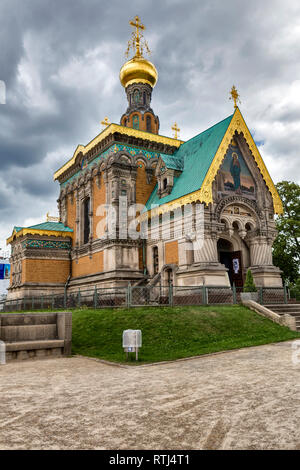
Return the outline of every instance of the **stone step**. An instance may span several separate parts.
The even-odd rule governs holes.
[[[64,340],[47,340],[43,341],[30,341],[10,342],[6,343],[6,350],[7,352],[18,351],[29,350],[46,349],[63,348],[64,346]]]
[[[3,326],[2,324],[1,331],[1,339],[5,342],[9,342],[18,341],[16,342],[25,341],[34,341],[53,340],[57,339],[57,328],[56,324],[36,324],[32,325],[21,325]]]

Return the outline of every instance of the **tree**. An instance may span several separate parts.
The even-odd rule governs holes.
[[[257,292],[257,290],[254,281],[252,273],[250,269],[247,270],[247,271],[245,283],[243,288],[243,292]]]
[[[299,276],[300,250],[300,186],[295,183],[287,181],[281,181],[276,186],[279,194],[283,203],[284,213],[276,219],[276,226],[278,231],[278,235],[273,245],[273,258],[274,264],[280,268],[283,272],[283,276],[284,280],[292,283],[296,281]]]

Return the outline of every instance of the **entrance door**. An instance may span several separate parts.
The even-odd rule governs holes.
[[[242,264],[242,255],[241,251],[229,252],[231,251],[220,251],[220,263],[225,265],[228,270],[229,279],[231,284],[234,282],[237,287],[243,287]]]
[[[236,287],[242,287],[243,285],[242,263],[242,255],[241,251],[234,251],[236,252],[231,252],[231,256],[232,276],[232,281],[235,283]]]

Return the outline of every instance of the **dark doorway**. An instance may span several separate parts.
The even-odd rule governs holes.
[[[228,270],[228,274],[231,286],[234,282],[237,287],[242,287],[243,285],[242,257],[241,251],[233,251],[233,247],[232,243],[224,239],[220,239],[218,242],[218,249],[219,259],[220,263],[224,265]]]

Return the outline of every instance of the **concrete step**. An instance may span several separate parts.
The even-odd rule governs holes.
[[[46,349],[63,348],[64,346],[64,340],[46,340],[42,341],[30,341],[10,342],[6,343],[6,350],[7,352],[18,351],[29,350]]]

